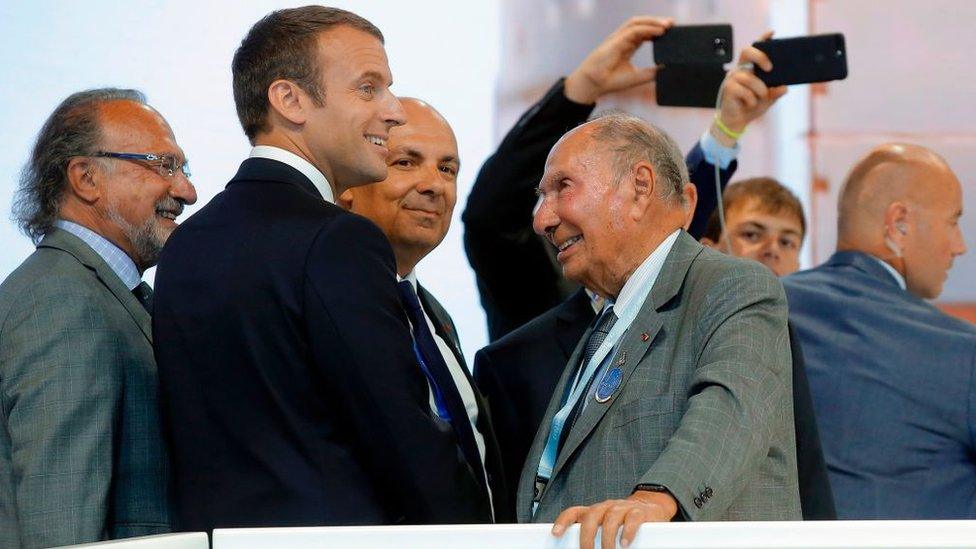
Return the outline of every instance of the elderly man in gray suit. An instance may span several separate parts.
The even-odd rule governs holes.
[[[76,93],[63,101],[43,125],[23,174],[13,213],[24,231],[38,247],[0,286],[0,548],[45,547],[167,532],[170,528],[167,494],[167,463],[157,409],[157,377],[151,340],[151,289],[140,279],[144,270],[153,266],[184,205],[197,201],[184,158],[166,121],[134,90],[100,89]]]
[[[759,263],[730,257],[704,247],[682,230],[688,214],[683,189],[689,182],[681,153],[671,138],[641,119],[613,113],[584,124],[563,137],[550,153],[540,185],[534,228],[558,249],[557,257],[566,276],[605,298],[607,303],[577,347],[555,391],[524,468],[518,491],[517,511],[520,521],[555,522],[553,533],[560,536],[569,524],[581,522],[581,547],[592,547],[597,529],[602,527],[603,547],[613,547],[622,525],[621,543],[628,546],[642,522],[675,520],[787,520],[800,518],[791,394],[791,362],[784,291],[776,277]]]

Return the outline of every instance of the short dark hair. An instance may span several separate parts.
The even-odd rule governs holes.
[[[101,139],[99,107],[106,102],[122,100],[146,104],[144,93],[133,89],[101,88],[74,93],[62,101],[48,118],[40,130],[28,161],[22,171],[13,206],[13,219],[27,236],[36,243],[48,233],[57,219],[65,191],[68,186],[67,167],[70,160],[75,157],[89,155],[95,152]]]
[[[286,79],[294,82],[309,94],[318,105],[324,104],[324,90],[321,89],[317,47],[319,34],[338,26],[348,26],[375,36],[382,43],[384,38],[380,30],[367,20],[351,12],[336,8],[311,5],[303,7],[273,11],[255,24],[244,38],[234,56],[232,63],[233,91],[238,117],[245,133],[252,142],[257,134],[266,129],[269,104],[267,96],[269,86],[275,80]]]
[[[774,215],[782,213],[792,214],[800,221],[801,231],[801,240],[805,237],[806,226],[803,208],[798,198],[786,187],[775,179],[768,177],[757,177],[740,181],[729,185],[723,193],[723,206],[726,212],[742,204],[751,199],[757,200],[761,211]],[[709,218],[703,237],[716,242],[720,241],[722,229],[717,208]]]

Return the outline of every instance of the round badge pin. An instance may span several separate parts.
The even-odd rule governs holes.
[[[603,377],[599,385],[595,394],[595,398],[597,402],[604,403],[608,401],[619,387],[622,379],[622,373],[620,369],[615,367],[609,370]]]

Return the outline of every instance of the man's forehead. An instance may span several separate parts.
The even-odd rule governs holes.
[[[324,64],[327,71],[339,69],[353,77],[372,73],[384,80],[392,79],[387,57],[383,43],[376,37],[364,31],[346,25],[342,25],[319,33],[318,45],[320,61]]]
[[[154,146],[158,149],[137,152],[178,152],[174,134],[167,121],[156,111],[149,106],[132,101],[121,100],[108,102],[101,106],[99,110],[102,139],[105,143],[117,146]],[[158,147],[163,147],[177,150],[163,150]],[[117,152],[132,152],[130,151],[113,151]]]
[[[751,197],[732,206],[727,213],[730,224],[756,223],[772,230],[791,230],[801,235],[803,234],[801,221],[793,210],[785,207],[776,207],[766,203],[757,197]]]
[[[403,100],[402,104],[407,117],[407,123],[401,126],[395,127],[390,130],[389,147],[392,148],[428,145],[436,147],[439,154],[451,154],[457,158],[457,143],[455,135],[451,127],[441,115],[425,104],[420,104],[414,100]]]

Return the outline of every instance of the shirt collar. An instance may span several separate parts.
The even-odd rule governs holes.
[[[627,280],[613,304],[617,317],[622,317],[630,310],[641,306],[655,283],[667,257],[670,252],[680,233],[680,228],[669,235],[641,264]]]
[[[55,221],[55,226],[70,233],[79,238],[95,251],[121,280],[130,291],[135,288],[141,283],[141,276],[135,263],[126,253],[106,238],[86,227],[70,221],[60,219]]]
[[[888,263],[874,256],[869,255],[872,259],[876,261],[886,269],[894,278],[900,288],[907,291],[907,287],[906,282],[902,274],[898,272],[895,268]]]
[[[250,158],[263,158],[278,161],[293,167],[309,179],[326,201],[335,204],[335,199],[333,190],[326,177],[312,164],[305,159],[289,151],[278,147],[266,145],[259,145],[253,147],[249,155]]]
[[[417,292],[418,283],[417,278],[415,271],[410,271],[405,277],[401,277],[397,274],[397,281],[401,282],[405,280],[410,282],[413,287],[414,291]]]

